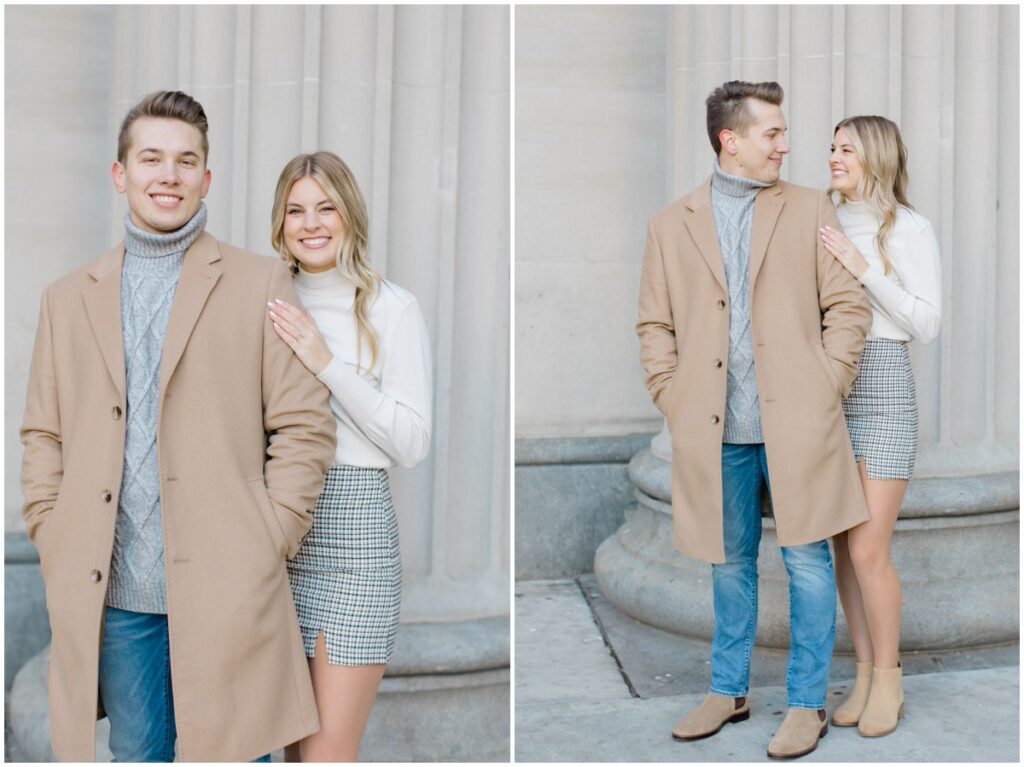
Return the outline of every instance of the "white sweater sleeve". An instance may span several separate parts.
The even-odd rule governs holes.
[[[432,394],[432,378],[429,335],[418,303],[414,301],[405,307],[388,335],[379,340],[379,390],[359,374],[354,366],[335,357],[318,376],[369,440],[402,466],[411,468],[424,459],[430,447]]]
[[[937,337],[941,322],[941,263],[938,243],[932,226],[927,224],[907,242],[906,253],[900,254],[899,266],[894,266],[902,285],[885,275],[883,269],[876,263],[871,264],[860,280],[892,321],[926,345]]]

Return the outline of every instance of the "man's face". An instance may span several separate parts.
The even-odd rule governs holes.
[[[743,135],[730,131],[722,131],[723,142],[722,166],[728,172],[765,183],[773,183],[779,180],[783,158],[790,150],[785,138],[788,127],[780,107],[751,97],[747,102],[747,106],[755,121]],[[732,169],[726,167],[726,154]]]
[[[126,194],[133,224],[144,230],[155,233],[164,233],[178,230],[195,215],[211,184],[211,173],[205,166],[200,132],[197,128],[180,120],[148,117],[135,120],[130,129],[130,140],[124,163],[115,162],[111,170],[114,184],[118,192]]]

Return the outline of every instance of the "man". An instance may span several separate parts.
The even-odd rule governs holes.
[[[327,390],[312,377],[265,319],[268,300],[297,301],[285,263],[243,252],[204,233],[207,211],[202,201],[210,187],[206,114],[198,103],[181,91],[147,95],[123,120],[112,174],[115,188],[128,198],[125,240],[98,260],[50,284],[43,294],[21,437],[25,447],[22,476],[28,534],[39,550],[52,634],[50,697],[53,752],[63,761],[94,760],[97,704],[111,719],[110,746],[117,761],[172,761],[176,745],[181,761],[248,761],[317,731],[319,724],[284,564],[306,533],[336,443]]]
[[[840,401],[852,384],[871,319],[869,304],[854,278],[824,248],[818,233],[824,225],[839,228],[833,207],[824,193],[779,181],[782,160],[788,151],[781,87],[777,84],[730,81],[707,98],[708,134],[717,157],[712,177],[693,192],[656,214],[650,222],[641,282],[638,331],[647,384],[656,406],[666,415],[673,443],[672,491],[675,546],[685,555],[711,562],[715,616],[710,694],[672,733],[679,740],[712,736],[725,724],[749,717],[749,659],[756,632],[758,547],[761,535],[760,490],[768,482],[780,547],[790,578],[791,643],[787,677],[788,713],[767,751],[769,756],[788,759],[811,752],[826,729],[825,700],[835,629],[835,581],[826,538],[868,519]]]

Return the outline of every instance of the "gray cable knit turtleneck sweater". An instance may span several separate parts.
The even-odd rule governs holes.
[[[729,291],[730,314],[726,404],[726,413],[723,437],[723,443],[746,444],[763,442],[750,321],[749,288],[748,284],[749,254],[755,198],[758,192],[772,184],[729,174],[722,170],[716,157],[711,187],[713,213]]]
[[[126,369],[127,403],[125,455],[106,605],[128,611],[161,614],[167,612],[157,448],[156,444],[160,364],[168,322],[186,251],[204,229],[207,213],[202,203],[199,210],[180,230],[164,234],[147,233],[133,224],[128,213],[125,218],[125,252],[121,289],[121,311]]]

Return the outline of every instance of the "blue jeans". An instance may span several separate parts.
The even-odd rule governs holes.
[[[757,562],[761,533],[760,489],[763,479],[770,487],[765,448],[762,444],[722,444],[723,528],[726,563],[712,565],[715,628],[712,641],[711,662],[712,668],[711,693],[729,697],[747,696],[749,689],[749,664],[756,633],[758,602],[758,577]],[[824,708],[835,636],[836,586],[831,554],[826,540],[800,546],[782,547],[781,552],[790,580],[790,617],[791,637],[787,671],[787,699],[790,708],[817,709]]]
[[[106,606],[104,632],[99,664],[99,684],[102,701],[110,722],[109,746],[116,762],[173,762],[176,737],[170,667],[167,615],[130,612]],[[254,761],[269,762],[271,757],[267,755]]]

